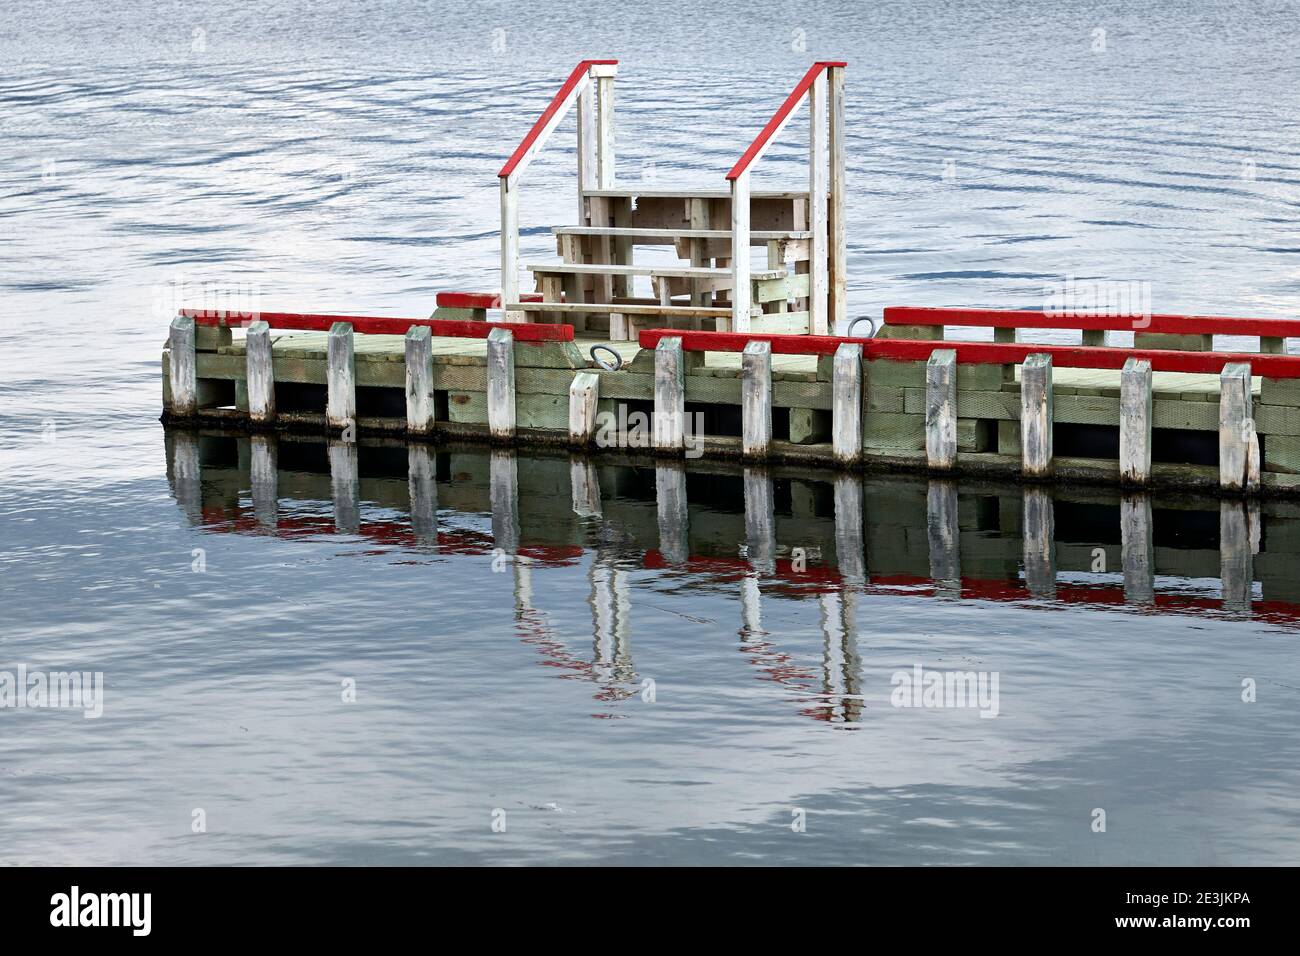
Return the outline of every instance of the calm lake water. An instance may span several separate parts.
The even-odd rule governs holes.
[[[4,592],[0,672],[102,671],[102,717],[62,709],[0,709],[0,833],[6,863],[704,863],[1293,864],[1300,861],[1300,663],[1300,506],[1273,502],[1253,512],[1207,500],[1133,500],[1077,489],[1027,498],[1020,488],[690,466],[384,445],[334,452],[322,443],[163,431],[158,362],[170,309],[213,288],[252,290],[262,309],[427,315],[436,290],[496,287],[496,169],[578,58],[617,55],[619,179],[628,184],[714,186],[812,59],[848,58],[850,315],[893,304],[1034,307],[1065,277],[1147,283],[1156,311],[1295,317],[1300,287],[1300,8],[1282,3],[944,3],[552,4],[104,4],[8,0],[0,30],[0,569]],[[530,169],[523,206],[525,260],[553,255],[548,229],[573,217],[571,130]],[[898,692],[914,676],[974,674],[986,693],[961,707]],[[794,125],[755,177],[755,187],[799,184],[804,148]]]

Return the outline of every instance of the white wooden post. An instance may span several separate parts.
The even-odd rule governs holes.
[[[523,314],[508,307],[519,302],[519,229],[518,186],[513,176],[500,177],[501,243],[501,306],[505,311],[505,322],[524,321]]]
[[[272,347],[269,324],[264,321],[257,321],[249,326],[246,333],[246,379],[250,420],[258,424],[270,424],[276,419]]]
[[[613,64],[599,64],[591,66],[590,75],[595,79],[598,120],[596,124],[597,128],[596,158],[597,188],[603,190],[615,188],[614,102],[614,79],[617,73],[617,66]]]
[[[412,326],[405,336],[405,376],[407,428],[412,435],[427,435],[433,430],[435,419],[434,398],[432,382],[432,364],[431,331],[428,326]]]
[[[501,328],[493,328],[487,337],[487,405],[489,429],[492,438],[500,440],[514,439],[516,425],[514,340],[511,331]]]
[[[1144,485],[1150,481],[1152,461],[1152,370],[1150,361],[1128,358],[1121,372],[1119,440],[1120,477],[1123,484]]]
[[[585,446],[590,443],[595,432],[600,380],[599,375],[593,372],[580,372],[574,376],[569,388],[569,442],[576,446]]]
[[[1229,363],[1221,372],[1219,445],[1220,485],[1226,491],[1257,491],[1259,486],[1259,462],[1258,441],[1253,421],[1251,369],[1249,363]]]
[[[746,333],[750,330],[751,291],[750,276],[750,203],[749,172],[745,171],[731,181],[732,271],[732,316],[728,328],[719,327],[716,331],[728,331]],[[728,321],[720,318],[717,325],[721,326]]]
[[[355,426],[356,410],[354,337],[352,324],[344,322],[336,322],[331,325],[327,338],[327,424],[332,429],[348,429]]]
[[[951,349],[932,351],[926,367],[926,446],[928,467],[937,470],[951,470],[957,463],[957,352]]]
[[[1121,501],[1120,511],[1122,540],[1121,553],[1125,598],[1129,603],[1148,604],[1154,603],[1154,558],[1152,512],[1150,499],[1145,495],[1126,495]]]
[[[833,455],[839,464],[852,466],[861,460],[863,440],[862,429],[862,346],[856,343],[842,343],[837,347],[832,364],[832,421]]]
[[[170,414],[180,417],[194,416],[198,408],[195,332],[195,323],[192,317],[176,316],[171,323],[169,341],[169,373],[171,397]]]
[[[810,163],[809,196],[811,227],[810,264],[809,327],[812,334],[827,334],[828,261],[827,248],[828,233],[827,216],[828,163],[827,144],[827,74],[823,70],[812,83],[808,98],[810,117]]]
[[[655,450],[677,452],[684,448],[685,385],[682,340],[679,336],[667,336],[660,339],[656,347],[655,360],[653,441]]]
[[[434,452],[425,444],[415,442],[408,445],[408,488],[412,529],[418,543],[425,547],[436,546],[438,529],[437,524],[438,500],[437,496],[435,459]]]
[[[772,385],[771,344],[765,341],[751,341],[745,345],[742,355],[742,423],[743,429],[742,452],[745,457],[765,457],[770,453],[772,437]]]
[[[577,225],[588,225],[585,191],[595,188],[597,179],[597,123],[598,115],[595,99],[596,84],[588,83],[584,87],[577,100],[578,170],[578,212]]]
[[[846,157],[844,107],[845,73],[843,67],[828,68],[829,99],[829,207],[828,324],[831,331],[843,330],[847,321],[847,273],[845,211],[845,175]]]
[[[1053,455],[1053,409],[1052,360],[1050,355],[1041,353],[1028,356],[1022,366],[1021,379],[1021,412],[1022,474],[1032,478],[1045,477],[1050,473]]]

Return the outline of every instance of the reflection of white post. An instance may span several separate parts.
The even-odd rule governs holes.
[[[1025,488],[1023,502],[1023,538],[1024,568],[1026,585],[1032,597],[1042,599],[1053,599],[1056,594],[1056,574],[1053,500],[1045,490],[1040,488]]]
[[[520,529],[518,509],[517,463],[515,454],[509,450],[495,449],[490,454],[490,499],[492,510],[492,526],[495,547],[512,554],[517,551],[520,543]]]
[[[199,439],[196,433],[171,429],[167,434],[171,452],[171,473],[173,492],[178,504],[191,524],[200,524],[202,519],[201,471]]]
[[[277,448],[274,439],[265,435],[251,435],[250,440],[250,489],[255,517],[259,526],[273,530],[277,527],[278,504]]]
[[[598,474],[595,464],[589,459],[574,455],[570,457],[571,508],[578,517],[600,517],[602,513],[602,502]]]
[[[928,483],[927,494],[927,529],[931,574],[937,595],[958,598],[961,594],[960,535],[959,522],[958,491],[956,482],[933,480]]]
[[[862,484],[856,476],[842,474],[836,477],[834,485],[836,550],[839,570],[846,582],[852,585],[860,585],[866,582],[866,564],[864,554]]]
[[[757,574],[750,572],[745,574],[741,582],[742,641],[756,641],[766,633],[763,629],[761,614],[761,590]]]
[[[1250,613],[1253,594],[1252,524],[1250,511],[1244,501],[1224,501],[1220,502],[1220,536],[1222,593],[1224,610],[1242,613]]]
[[[436,474],[434,453],[428,446],[416,443],[408,446],[408,483],[412,529],[418,543],[424,546],[436,546],[438,533],[437,518],[438,505],[436,483]]]
[[[660,540],[660,550],[666,560],[673,564],[685,562],[689,556],[688,538],[689,524],[686,493],[685,470],[682,465],[674,462],[657,462],[655,467],[658,520]]]
[[[744,471],[744,489],[747,552],[750,565],[759,573],[772,574],[775,570],[776,538],[775,534],[773,482],[767,472],[761,469],[746,467]]]
[[[360,530],[360,496],[357,447],[355,443],[331,440],[328,445],[328,454],[336,531],[345,534],[357,534]]]
[[[821,630],[823,637],[823,692],[834,717],[843,718],[844,695],[847,691],[845,679],[845,658],[844,611],[840,592],[825,592],[818,597]]]
[[[1126,602],[1139,604],[1150,604],[1154,602],[1154,558],[1151,499],[1144,495],[1133,495],[1122,498],[1120,509],[1122,541],[1121,557]]]
[[[596,664],[607,664],[612,660],[613,652],[616,609],[612,584],[613,570],[605,565],[600,552],[595,552],[589,567],[588,576],[591,587],[589,598],[593,620],[593,659]]]

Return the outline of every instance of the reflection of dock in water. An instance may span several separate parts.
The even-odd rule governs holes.
[[[862,708],[856,607],[864,594],[1103,606],[1145,613],[1213,614],[1293,625],[1300,623],[1300,506],[1288,502],[1203,499],[1158,499],[1103,489],[1078,490],[836,476],[816,481],[787,470],[629,459],[615,463],[562,455],[517,457],[512,451],[383,442],[356,444],[174,429],[167,430],[168,473],[174,495],[190,521],[209,530],[294,537],[343,532],[380,546],[441,554],[477,554],[508,565],[514,579],[516,628],[549,665],[600,685],[599,699],[616,700],[638,692],[631,648],[631,576],[638,570],[655,570],[670,583],[735,595],[740,650],[765,679],[787,686],[820,719],[853,722]],[[593,642],[590,656],[577,653],[556,633],[532,587],[536,568],[579,565],[586,559]],[[816,604],[823,645],[820,675],[781,649],[763,625],[763,602],[806,598]],[[490,532],[459,518],[463,515],[491,515]]]

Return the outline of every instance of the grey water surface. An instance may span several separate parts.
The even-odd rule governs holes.
[[[1035,307],[1065,278],[1148,283],[1155,311],[1294,317],[1300,293],[1300,8],[1294,3],[1159,2],[805,3],[103,3],[6,0],[0,35],[0,672],[102,671],[103,716],[52,708],[0,707],[0,860],[12,864],[462,863],[1293,864],[1299,860],[1300,508],[1280,501],[1253,511],[1207,499],[1122,500],[1110,492],[1058,488],[1047,505],[1018,488],[705,466],[667,473],[650,462],[432,448],[434,520],[411,503],[410,448],[363,444],[348,470],[322,443],[164,431],[158,357],[178,302],[222,288],[252,290],[261,309],[426,316],[437,290],[496,288],[497,169],[577,59],[618,56],[618,179],[631,185],[714,187],[813,59],[848,59],[850,315],[894,304]],[[554,255],[548,228],[573,220],[571,125],[530,168],[523,198],[524,260]],[[898,707],[897,683],[916,669],[998,677],[998,707]],[[755,172],[755,188],[800,184],[807,145],[795,123]],[[600,514],[574,513],[574,475],[596,476]],[[663,489],[684,488],[686,515],[665,514]],[[1121,517],[1138,515],[1151,538],[1124,536]],[[251,463],[274,450],[273,484]]]

